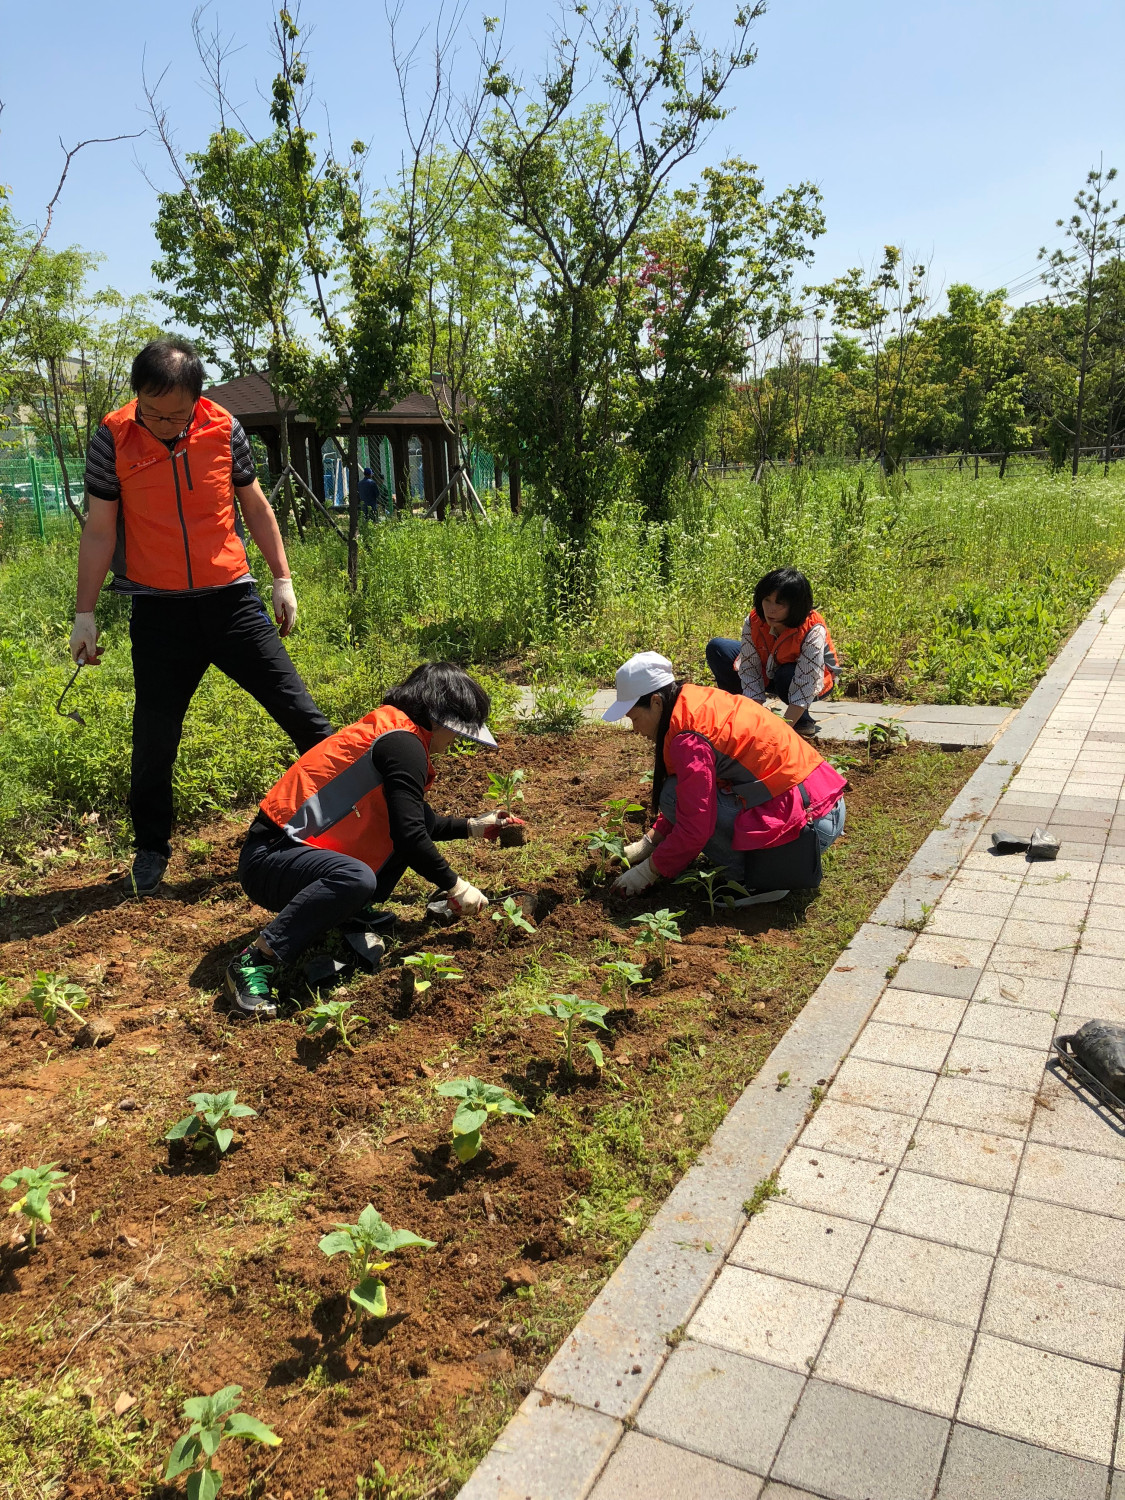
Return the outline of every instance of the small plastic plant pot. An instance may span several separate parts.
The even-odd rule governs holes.
[[[516,823],[502,827],[500,831],[499,840],[501,846],[506,848],[522,846],[526,843],[527,829],[523,823]]]
[[[429,902],[426,909],[429,919],[439,926],[450,926],[458,920],[458,915],[451,907],[443,895]]]
[[[400,971],[399,982],[401,999],[404,1004],[411,1005],[415,999],[416,977],[416,972],[414,968],[403,967]]]

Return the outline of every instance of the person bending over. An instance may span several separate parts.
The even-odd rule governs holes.
[[[616,673],[617,700],[603,716],[610,723],[628,716],[635,731],[654,741],[653,810],[659,814],[652,829],[623,851],[631,867],[615,880],[614,890],[636,896],[662,878],[674,880],[701,854],[748,892],[732,903],[742,907],[782,899],[792,889],[814,889],[821,881],[821,854],[844,830],[846,781],[811,745],[777,717],[752,699],[676,680],[670,661],[655,652],[634,654]]]
[[[278,523],[257,479],[249,440],[235,416],[202,395],[204,365],[189,341],[168,336],[148,343],[133,360],[130,379],[136,398],[106,417],[90,442],[86,457],[87,518],[78,554],[76,612],[69,645],[74,661],[96,666],[101,655],[94,608],[111,567],[116,592],[131,596],[130,638],[135,692],[129,801],[136,850],[130,879],[134,893],[148,896],[160,886],[171,852],[174,766],[187,710],[209,665],[214,665],[253,696],[303,753],[333,732],[330,722],[318,709],[279,638],[291,634],[298,607]],[[277,628],[270,622],[250,570],[238,510],[273,574],[272,602]]]
[[[809,711],[812,703],[831,694],[840,665],[824,617],[813,608],[812,589],[806,577],[795,568],[782,568],[765,575],[754,589],[753,608],[744,623],[741,642],[730,638],[713,638],[706,645],[706,660],[719,688],[764,705],[769,692],[786,703],[785,718],[801,735],[815,735],[819,730]]]
[[[494,812],[471,818],[436,816],[424,798],[435,776],[432,758],[461,737],[494,748],[496,742],[486,725],[491,699],[475,680],[452,663],[423,663],[386,695],[381,706],[306,752],[267,793],[244,841],[237,872],[249,900],[278,914],[226,969],[225,988],[233,1013],[267,1020],[277,1016],[272,981],[279,964],[289,964],[326,932],[369,907],[387,901],[408,867],[435,884],[457,913],[476,914],[489,904],[483,893],[454,872],[434,842],[498,836],[506,816]]]

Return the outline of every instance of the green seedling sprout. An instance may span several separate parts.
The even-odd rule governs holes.
[[[481,1147],[481,1132],[488,1120],[498,1115],[512,1115],[527,1119],[534,1118],[532,1111],[502,1086],[488,1084],[471,1076],[448,1080],[438,1084],[436,1090],[439,1096],[461,1100],[452,1120],[453,1152],[462,1164],[474,1159]]]
[[[710,917],[715,918],[717,900],[721,898],[728,909],[732,908],[735,896],[745,896],[749,894],[745,887],[728,877],[727,872],[720,869],[689,871],[677,878],[676,883],[695,887],[703,891],[708,904]]]
[[[519,903],[512,897],[507,897],[501,907],[491,912],[491,919],[495,922],[501,924],[501,931],[505,945],[507,946],[514,930],[521,930],[530,933],[535,933],[535,927],[525,916]]]
[[[641,968],[636,964],[623,959],[604,963],[602,967],[607,976],[602,987],[606,992],[617,989],[623,1007],[628,1007],[630,991],[633,986],[651,983],[651,980],[644,977]]]
[[[84,1019],[78,1013],[88,1005],[88,997],[83,989],[67,980],[65,976],[38,970],[27,996],[38,1014],[48,1026],[54,1026],[60,1011],[65,1013],[81,1025]]]
[[[522,785],[525,779],[524,769],[516,769],[509,772],[492,772],[488,774],[489,784],[488,797],[498,802],[499,810],[510,816],[513,814],[513,802],[525,800]]]
[[[348,1013],[356,1001],[344,999],[325,1000],[318,998],[316,1003],[301,1013],[307,1018],[306,1035],[317,1036],[333,1027],[342,1043],[348,1050],[355,1050],[349,1034],[349,1027],[368,1023],[368,1018],[357,1014],[351,1017]]]
[[[537,1003],[531,1007],[531,1013],[544,1015],[561,1022],[564,1028],[557,1034],[564,1046],[564,1066],[568,1072],[573,1072],[573,1043],[575,1026],[581,1023],[592,1025],[608,1031],[604,1019],[608,1008],[573,995],[554,994],[550,998],[553,1003]],[[604,1057],[601,1046],[595,1039],[586,1040],[585,1047],[598,1068],[604,1067]]]
[[[414,983],[414,994],[421,994],[428,990],[435,981],[458,979],[464,977],[462,972],[456,968],[454,961],[451,957],[430,952],[423,952],[403,959],[404,966],[414,967],[417,971]]]
[[[676,918],[684,916],[684,911],[673,912],[666,908],[653,913],[645,913],[633,919],[634,925],[638,925],[643,929],[636,941],[639,946],[655,946],[658,963],[663,967],[665,960],[666,946],[668,942],[682,943],[682,939]]]
[[[607,804],[607,815],[606,820],[609,828],[615,830],[619,833],[623,832],[626,817],[630,814],[643,811],[642,805],[628,798],[610,799]]]
[[[37,1225],[51,1223],[50,1192],[66,1179],[67,1174],[56,1170],[58,1162],[51,1162],[44,1165],[16,1169],[0,1182],[0,1191],[11,1192],[23,1189],[22,1195],[8,1209],[9,1214],[22,1214],[29,1224],[28,1241],[30,1249],[35,1250],[37,1243]]]
[[[883,720],[879,720],[872,724],[861,722],[856,724],[856,731],[862,736],[867,748],[867,761],[886,755],[908,742],[908,733],[902,721],[893,717]]]
[[[194,1150],[202,1152],[213,1148],[221,1155],[227,1153],[235,1133],[222,1123],[228,1119],[254,1117],[258,1113],[253,1108],[236,1102],[236,1091],[230,1090],[216,1094],[198,1093],[188,1096],[194,1110],[171,1127],[163,1139],[169,1142],[180,1140],[190,1141]]]
[[[337,1224],[334,1230],[321,1238],[319,1248],[328,1258],[344,1252],[349,1256],[350,1271],[357,1283],[349,1292],[349,1300],[357,1310],[357,1317],[365,1315],[381,1319],[387,1316],[386,1288],[377,1274],[389,1268],[390,1260],[373,1260],[376,1255],[390,1255],[406,1247],[434,1248],[436,1243],[403,1229],[394,1230],[369,1203],[360,1214],[356,1224]]]
[[[587,846],[590,853],[596,856],[600,856],[606,861],[607,865],[613,861],[619,861],[625,868],[629,868],[629,862],[625,855],[625,847],[624,840],[620,833],[610,833],[600,827],[596,832],[587,836]]]
[[[222,1442],[229,1438],[238,1438],[272,1447],[280,1446],[281,1438],[263,1423],[244,1413],[236,1411],[243,1390],[240,1385],[228,1385],[212,1395],[190,1398],[183,1405],[183,1416],[191,1424],[187,1432],[178,1439],[171,1451],[164,1476],[165,1480],[171,1480],[192,1469],[187,1484],[187,1500],[214,1500],[222,1485],[223,1475],[213,1467],[213,1460]]]

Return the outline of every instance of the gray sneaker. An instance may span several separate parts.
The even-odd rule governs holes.
[[[138,850],[135,855],[131,871],[126,883],[136,896],[146,896],[155,892],[162,880],[168,864],[168,858],[158,851],[146,850]]]

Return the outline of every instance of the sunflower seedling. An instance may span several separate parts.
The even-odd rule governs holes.
[[[624,839],[620,833],[612,833],[600,828],[593,833],[587,836],[587,846],[590,853],[595,856],[600,856],[605,862],[605,875],[608,880],[612,872],[607,867],[615,861],[619,861],[624,868],[629,868],[629,862],[624,853],[625,848]]]
[[[643,929],[636,941],[639,946],[655,946],[657,963],[664,969],[666,948],[668,942],[682,943],[682,939],[676,918],[683,916],[683,911],[673,912],[666,908],[650,913],[644,913],[633,919],[634,925],[638,925]]]
[[[368,1017],[348,1014],[355,1002],[347,999],[326,1000],[318,999],[315,1005],[308,1008],[302,1013],[306,1018],[306,1035],[317,1036],[333,1028],[339,1039],[348,1050],[355,1050],[349,1034],[350,1027],[368,1023]]]
[[[67,980],[65,976],[38,970],[27,997],[31,1002],[36,1012],[48,1026],[54,1026],[60,1012],[65,1013],[80,1025],[84,1024],[83,1018],[78,1013],[88,1005],[88,997],[83,989]]]
[[[471,1076],[449,1080],[436,1085],[439,1096],[461,1100],[452,1120],[453,1152],[462,1164],[474,1159],[481,1147],[481,1133],[488,1120],[498,1115],[512,1115],[527,1119],[534,1118],[532,1111],[502,1086],[488,1084]]]
[[[504,901],[501,907],[491,913],[491,919],[499,924],[505,947],[509,944],[512,935],[517,929],[533,934],[536,929],[524,914],[519,902],[514,898],[509,896]]]
[[[169,1142],[185,1140],[190,1142],[193,1150],[200,1152],[214,1148],[221,1156],[229,1149],[235,1132],[224,1125],[224,1120],[253,1117],[258,1113],[252,1107],[236,1103],[236,1091],[231,1090],[218,1093],[197,1093],[190,1096],[188,1101],[194,1111],[173,1125],[163,1139]]]
[[[642,805],[628,798],[610,799],[607,804],[607,814],[606,818],[609,828],[615,830],[619,833],[623,833],[626,820],[632,813],[643,812]]]
[[[638,985],[648,984],[652,981],[644,977],[641,968],[636,964],[623,959],[602,964],[606,977],[603,983],[603,991],[610,992],[616,989],[623,1007],[628,1007],[631,987]]]
[[[456,968],[454,960],[448,956],[430,952],[423,952],[403,959],[404,966],[412,967],[415,971],[413,978],[413,994],[420,994],[430,989],[435,982],[463,978],[463,973]]]
[[[51,1223],[50,1192],[66,1179],[67,1174],[56,1170],[58,1162],[51,1162],[44,1165],[16,1169],[0,1182],[0,1190],[11,1193],[22,1188],[22,1194],[8,1209],[9,1214],[21,1214],[28,1222],[28,1246],[34,1251],[37,1243],[37,1225]]]
[[[390,1255],[406,1247],[434,1248],[435,1243],[404,1229],[394,1230],[369,1203],[360,1214],[356,1224],[337,1224],[334,1230],[321,1238],[319,1248],[328,1258],[344,1252],[349,1256],[350,1271],[357,1283],[349,1292],[349,1300],[357,1310],[357,1317],[364,1315],[383,1319],[387,1314],[386,1288],[378,1274],[390,1267],[390,1260],[374,1260],[375,1255]]]
[[[191,1469],[187,1484],[188,1500],[214,1500],[222,1485],[223,1475],[213,1467],[213,1460],[222,1442],[229,1438],[238,1438],[272,1447],[280,1446],[281,1438],[262,1422],[237,1410],[242,1391],[240,1385],[228,1385],[212,1395],[190,1398],[183,1405],[183,1417],[192,1424],[173,1446],[167,1462],[164,1480],[172,1480]]]
[[[525,779],[525,772],[522,768],[506,772],[488,772],[489,788],[486,796],[498,802],[498,810],[512,817],[514,800],[524,801],[523,783]]]
[[[727,908],[732,909],[735,896],[745,896],[749,894],[745,887],[728,877],[725,871],[718,869],[691,871],[679,876],[675,883],[694,887],[702,891],[708,904],[710,917],[714,918],[718,900],[722,899]]]
[[[585,1023],[608,1031],[604,1019],[608,1008],[577,996],[556,994],[551,996],[551,1003],[537,1003],[531,1007],[531,1013],[544,1015],[561,1022],[563,1029],[557,1033],[564,1046],[564,1067],[569,1072],[574,1072],[573,1055],[574,1033],[576,1025]],[[598,1068],[604,1067],[604,1058],[601,1046],[595,1039],[585,1041],[585,1047]]]

